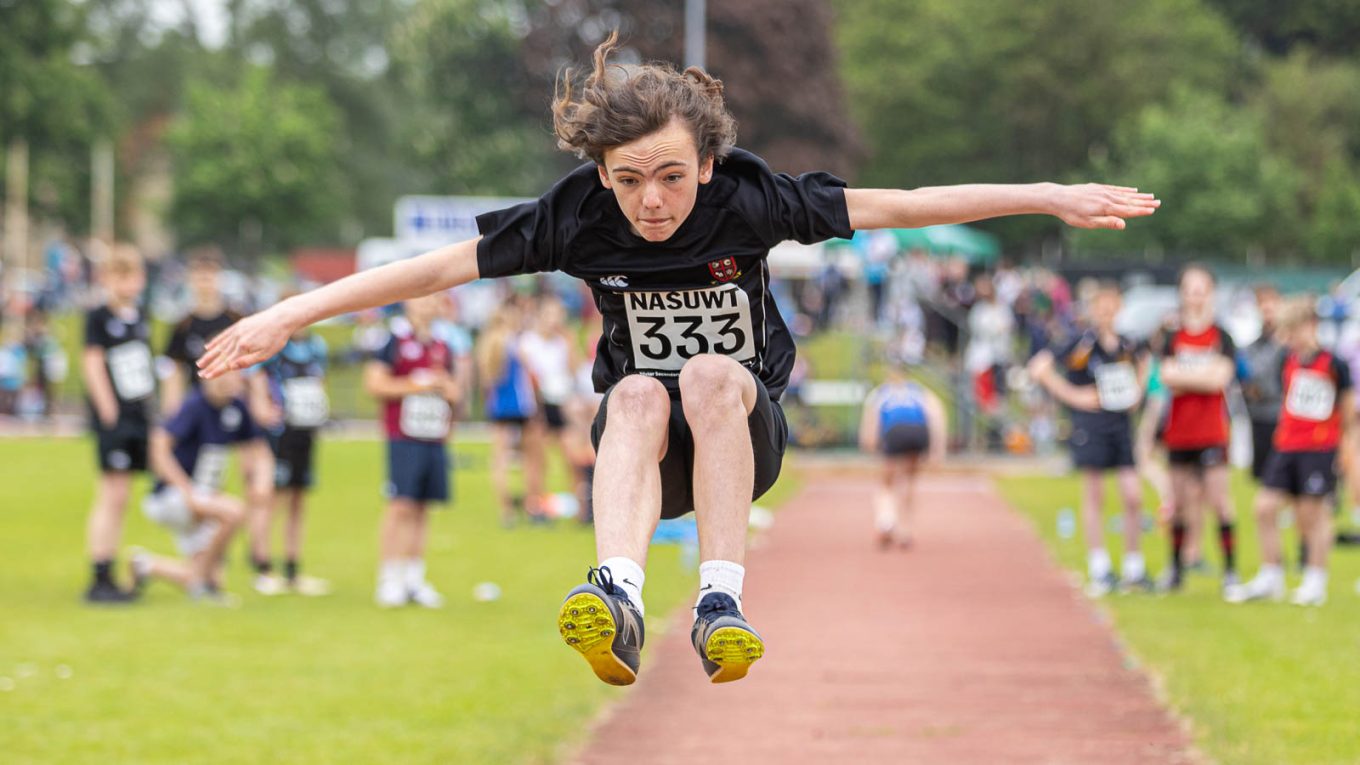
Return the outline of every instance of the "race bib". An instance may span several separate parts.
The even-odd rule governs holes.
[[[316,377],[298,377],[284,381],[283,386],[284,412],[286,424],[291,427],[308,429],[322,426],[327,420],[329,413],[328,397],[321,379]]]
[[[678,372],[689,359],[704,353],[721,354],[742,363],[754,359],[756,352],[749,299],[746,293],[733,284],[711,288],[664,292],[636,292],[623,295],[628,320],[635,366],[640,371]]]
[[[106,354],[107,364],[112,382],[119,398],[125,401],[139,400],[151,395],[154,391],[155,380],[152,355],[147,345],[140,341],[132,341],[107,349]]]
[[[1285,410],[1291,415],[1300,419],[1314,421],[1324,421],[1331,417],[1335,403],[1336,391],[1335,385],[1329,376],[1311,370],[1299,369],[1293,372],[1285,402]]]
[[[1141,393],[1136,374],[1132,365],[1127,362],[1105,363],[1093,369],[1100,405],[1105,411],[1122,412],[1131,409],[1138,403]]]
[[[219,444],[207,444],[200,448],[194,468],[192,480],[196,488],[209,492],[215,492],[221,489],[224,482],[228,460],[228,450],[226,446]]]
[[[425,440],[442,440],[447,437],[451,427],[452,409],[447,400],[434,394],[424,393],[408,395],[402,398],[398,429],[407,437]]]

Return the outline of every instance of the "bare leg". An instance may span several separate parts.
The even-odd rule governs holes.
[[[1082,474],[1083,493],[1082,498],[1082,519],[1088,551],[1092,552],[1105,549],[1103,522],[1104,486],[1104,475],[1102,471],[1094,469],[1085,469]]]
[[[390,500],[383,518],[380,533],[380,557],[383,562],[404,560],[411,545],[411,535],[418,512],[416,503],[410,499],[398,497]]]
[[[1117,483],[1124,509],[1123,522],[1124,550],[1126,554],[1141,552],[1142,512],[1142,489],[1136,469],[1124,467],[1117,470]]]
[[[607,401],[606,426],[599,443],[593,498],[597,555],[600,562],[612,557],[623,557],[645,566],[649,541],[659,520],[661,509],[660,462],[666,454],[671,401],[664,385],[652,378],[634,375],[617,382]]]
[[[1173,579],[1179,580],[1185,563],[1186,545],[1190,525],[1189,520],[1195,513],[1198,500],[1198,479],[1193,469],[1183,466],[1173,465],[1170,470],[1172,492],[1171,533],[1171,550],[1170,563]]]
[[[1278,523],[1278,514],[1285,501],[1285,497],[1279,491],[1263,487],[1257,493],[1254,510],[1258,533],[1263,565],[1281,566],[1283,561],[1282,556],[1282,547]]]
[[[120,544],[124,518],[132,481],[132,474],[124,471],[101,473],[94,502],[87,523],[87,548],[92,561],[110,561],[116,554]]]
[[[541,420],[532,419],[523,426],[521,433],[521,450],[522,454],[525,496],[525,506],[533,516],[541,516],[545,515],[543,506],[546,468],[546,429]]]
[[[875,528],[879,535],[880,543],[886,545],[890,543],[900,520],[898,502],[895,490],[899,466],[896,457],[884,456],[882,464],[882,483],[874,498]]]
[[[754,458],[747,418],[756,404],[757,392],[755,378],[733,359],[714,355],[700,355],[690,360],[680,373],[681,400],[692,402],[684,411],[695,442],[693,492],[699,536],[701,561],[720,560],[740,564],[744,561],[750,507],[754,490]]]
[[[515,516],[515,511],[510,494],[508,482],[512,432],[511,427],[503,424],[492,424],[491,478],[493,491],[501,508],[502,523],[506,525],[513,523]]]
[[[285,554],[287,559],[295,561],[300,558],[304,522],[305,502],[305,490],[300,488],[283,490],[283,497],[284,503],[288,510],[284,529],[285,543]]]
[[[1299,516],[1300,531],[1307,545],[1309,567],[1322,570],[1326,570],[1330,553],[1333,545],[1333,524],[1330,512],[1326,505],[1325,498],[1308,496],[1297,497],[1295,506]]]
[[[920,455],[911,455],[904,458],[900,464],[901,470],[897,488],[897,502],[899,522],[897,540],[902,545],[908,545],[915,533],[917,516],[915,496],[917,480],[921,459]]]
[[[406,545],[405,558],[409,560],[423,559],[427,544],[429,517],[428,509],[424,503],[415,503],[414,512],[409,521],[408,535]]]
[[[223,495],[197,500],[194,514],[200,521],[213,521],[218,526],[207,546],[199,553],[192,558],[190,566],[192,580],[196,582],[215,583],[220,579],[219,570],[225,556],[226,548],[245,515],[244,509],[237,499]]]

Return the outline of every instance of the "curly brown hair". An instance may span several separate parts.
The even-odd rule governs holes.
[[[554,130],[559,148],[602,165],[606,150],[632,141],[662,129],[674,119],[681,119],[691,130],[701,159],[711,156],[719,160],[726,156],[736,140],[736,122],[724,106],[722,82],[697,67],[689,67],[682,74],[669,64],[657,62],[638,65],[610,64],[607,57],[618,48],[618,34],[617,29],[594,50],[592,71],[579,83],[577,70],[567,69],[559,76],[553,103]]]

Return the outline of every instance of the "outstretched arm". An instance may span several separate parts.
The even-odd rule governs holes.
[[[1097,184],[1067,185],[1039,183],[1021,185],[973,184],[900,190],[888,189],[845,189],[845,196],[851,227],[856,230],[887,228],[914,228],[942,224],[965,223],[989,218],[1030,214],[1052,215],[1075,227],[1124,229],[1126,218],[1151,215],[1161,204],[1152,193],[1140,193],[1134,188]]]
[[[336,282],[291,298],[241,320],[214,338],[198,363],[203,377],[212,378],[231,370],[244,368],[270,358],[282,348],[290,336],[300,328],[340,314],[381,306],[432,293],[473,281],[479,277],[476,252],[479,238],[446,246],[415,257],[349,276]]]

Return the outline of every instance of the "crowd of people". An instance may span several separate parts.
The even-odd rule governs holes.
[[[246,534],[255,590],[264,595],[326,595],[329,583],[301,571],[307,498],[316,481],[316,442],[332,414],[326,378],[332,355],[322,337],[307,328],[294,334],[276,356],[249,369],[203,380],[196,367],[209,340],[241,317],[226,306],[220,284],[222,262],[214,250],[200,250],[187,260],[188,312],[174,326],[163,349],[154,349],[145,308],[146,266],[138,251],[126,244],[109,250],[95,271],[102,302],[86,313],[81,368],[101,473],[86,533],[93,577],[84,597],[94,603],[132,603],[152,579],[167,580],[204,602],[233,604],[223,585],[227,549],[240,530]],[[441,607],[444,598],[426,578],[424,556],[429,510],[451,500],[449,442],[456,421],[467,416],[475,390],[485,393],[481,408],[492,425],[492,482],[504,525],[567,516],[591,521],[591,477],[595,458],[588,431],[599,399],[589,385],[589,360],[561,302],[550,296],[513,296],[496,307],[474,347],[446,292],[403,302],[399,313],[372,326],[380,332],[362,358],[364,390],[378,401],[388,452],[375,601],[382,606]],[[142,505],[146,516],[172,532],[179,557],[158,556],[139,548],[131,549],[126,573],[115,570],[122,529],[136,476],[146,472],[154,482]],[[566,503],[545,491],[546,449],[554,446],[573,472],[577,489]],[[223,488],[233,451],[242,473],[243,496],[232,496]],[[523,494],[511,491],[515,458],[523,464]],[[282,524],[282,554],[273,538]]]

